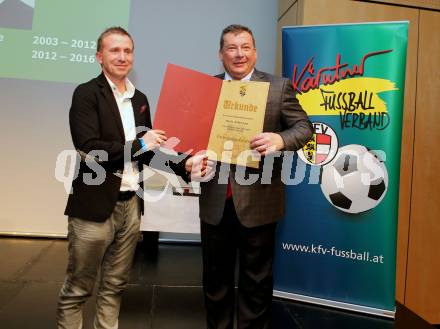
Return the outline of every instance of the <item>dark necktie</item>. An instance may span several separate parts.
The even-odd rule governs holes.
[[[226,199],[232,198],[232,190],[230,181],[228,180],[227,190],[226,195]]]

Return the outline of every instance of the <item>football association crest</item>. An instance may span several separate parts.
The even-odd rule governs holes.
[[[312,137],[306,144],[302,149],[298,150],[298,154],[301,159],[306,163],[311,165],[320,166],[324,165],[331,161],[337,153],[338,147],[338,139],[336,134],[331,127],[324,123],[318,122],[312,123],[314,129],[314,133]]]

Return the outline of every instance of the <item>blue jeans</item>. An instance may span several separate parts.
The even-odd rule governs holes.
[[[100,268],[100,280],[97,292],[96,311],[94,322],[94,329],[118,329],[118,318],[122,294],[127,284],[139,235],[140,221],[139,197],[135,196],[126,201],[118,201],[112,214],[105,222],[94,222],[72,217],[68,217],[68,263],[65,280],[59,295],[57,318],[59,329],[82,329],[82,311],[83,305],[92,294],[97,277]]]

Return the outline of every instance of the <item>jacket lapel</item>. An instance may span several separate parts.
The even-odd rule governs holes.
[[[261,72],[255,69],[254,70],[254,71],[251,76],[250,80],[253,81],[264,81],[264,74]]]
[[[112,91],[108,83],[104,74],[102,73],[98,78],[98,83],[100,87],[101,92],[108,104],[110,109],[113,114],[118,130],[123,141],[125,142],[125,136],[122,122],[119,110],[115,99]]]
[[[268,79],[265,73],[262,72],[255,69],[252,75],[250,80],[252,81],[256,81],[267,82],[268,80]],[[271,102],[270,101],[271,93],[271,85],[269,85],[269,91],[267,99],[267,103]]]

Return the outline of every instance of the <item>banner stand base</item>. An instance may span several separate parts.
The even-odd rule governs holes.
[[[325,306],[335,308],[352,311],[378,316],[395,319],[395,311],[391,311],[364,306],[353,304],[312,297],[275,290],[273,292],[273,296],[303,302]]]

